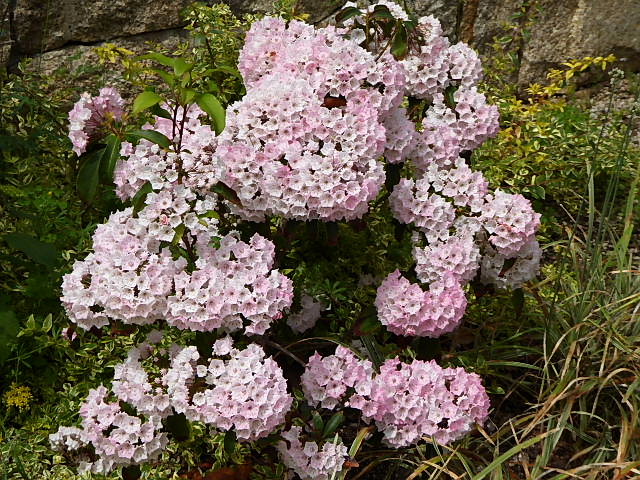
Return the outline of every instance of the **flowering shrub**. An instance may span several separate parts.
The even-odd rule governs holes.
[[[224,109],[213,93],[194,90],[207,83],[191,79],[193,67],[183,59],[150,54],[146,57],[174,70],[162,73],[170,93],[143,92],[135,99],[131,113],[125,115],[114,91],[103,91],[98,99],[83,97],[70,114],[77,153],[99,146],[100,166],[112,173],[118,197],[132,205],[114,214],[94,232],[92,253],[77,262],[62,283],[62,300],[71,321],[93,333],[113,322],[166,329],[166,339],[156,329],[115,368],[111,386],[94,389],[81,409],[82,429],[64,427],[50,439],[62,451],[85,449],[90,460],[85,470],[104,471],[157,459],[168,443],[185,440],[175,429],[176,422],[199,422],[238,441],[258,446],[261,440],[274,442],[283,464],[303,479],[329,479],[344,471],[351,432],[360,419],[374,424],[388,446],[402,449],[427,437],[444,444],[457,440],[487,419],[490,401],[479,376],[459,368],[442,368],[424,350],[402,350],[406,337],[440,337],[455,330],[464,320],[469,284],[485,283],[507,288],[518,287],[535,275],[541,252],[534,236],[541,218],[523,196],[489,190],[488,182],[465,161],[467,153],[498,132],[498,112],[477,89],[483,72],[477,55],[465,44],[451,45],[433,16],[414,20],[399,6],[384,0],[362,11],[350,3],[337,15],[337,25],[319,28],[300,22],[265,16],[249,29],[237,63],[247,94]],[[381,260],[373,248],[341,246],[341,238],[384,237],[390,226],[396,233],[396,261]],[[333,355],[305,352],[303,333],[337,334],[342,338]],[[354,292],[328,279],[312,283],[313,276],[333,268],[350,272]],[[366,332],[364,319],[353,325],[340,317],[345,306],[366,316],[380,340]],[[305,367],[301,376],[287,363],[290,359]],[[352,264],[347,252],[363,258]],[[84,156],[85,172],[93,161]]]

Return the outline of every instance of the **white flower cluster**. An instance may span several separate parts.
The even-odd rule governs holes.
[[[315,441],[301,441],[302,429],[297,426],[293,426],[281,434],[282,440],[276,445],[283,463],[297,474],[301,480],[332,480],[342,470],[344,463],[348,457],[348,448],[341,443],[324,442],[321,449]]]
[[[163,379],[176,412],[185,414],[188,420],[204,422],[224,431],[233,429],[240,440],[253,441],[272,433],[284,420],[293,400],[287,391],[287,384],[281,369],[273,359],[267,358],[261,347],[255,344],[249,344],[244,350],[234,349],[231,337],[225,337],[215,342],[213,349],[213,357],[203,364],[199,363],[200,357],[196,347],[186,347],[176,352],[171,364]]]
[[[323,408],[332,409],[336,408],[340,402],[344,401],[349,389],[353,389],[356,385],[368,380],[373,373],[373,367],[370,361],[358,359],[351,350],[341,345],[337,347],[334,355],[323,357],[316,352],[309,360],[306,366],[305,371],[301,378],[302,388],[308,403],[315,407],[319,406]]]
[[[321,317],[321,313],[324,308],[323,302],[314,300],[314,298],[304,293],[301,298],[301,311],[288,315],[287,323],[292,330],[296,333],[302,333],[312,328],[316,325],[317,320]]]
[[[209,125],[201,124],[201,118],[205,118],[204,112],[195,105],[188,106],[186,113],[183,108],[164,105],[166,109],[175,112],[175,116],[181,123],[184,119],[182,130],[174,128],[172,120],[156,116],[153,125],[145,125],[145,129],[153,130],[161,133],[174,142],[169,149],[164,149],[148,140],[142,139],[135,145],[124,141],[121,147],[121,158],[116,165],[114,173],[114,181],[117,195],[123,200],[131,199],[147,181],[155,191],[178,184],[203,193],[221,180],[224,174],[224,167],[219,158],[213,155],[217,140],[214,132]]]

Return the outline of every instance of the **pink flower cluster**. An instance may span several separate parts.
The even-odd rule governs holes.
[[[415,270],[419,281],[426,283],[436,282],[442,279],[448,274],[453,274],[463,285],[473,279],[480,265],[481,254],[478,246],[471,235],[465,236],[451,236],[446,240],[432,243],[423,248],[415,244],[413,250],[413,256],[416,262]]]
[[[95,139],[101,128],[109,119],[121,120],[123,116],[124,101],[118,92],[114,88],[106,87],[100,90],[99,95],[94,97],[88,93],[84,92],[69,113],[69,137],[73,145],[73,150],[77,155],[81,155],[86,151],[89,144]]]
[[[301,480],[332,480],[342,470],[344,463],[348,457],[348,448],[341,443],[324,442],[321,449],[315,441],[301,441],[302,429],[298,426],[294,426],[281,434],[282,440],[276,445],[283,463],[297,474]]]
[[[340,402],[344,401],[347,394],[357,385],[367,381],[373,375],[373,365],[367,360],[359,360],[350,349],[338,345],[334,355],[323,357],[316,352],[309,360],[301,378],[302,388],[308,403],[315,407],[319,406],[323,408],[332,409],[336,408]]]
[[[177,351],[174,355],[171,365],[163,379],[176,412],[184,413],[188,420],[204,422],[224,431],[234,429],[239,440],[253,441],[270,434],[283,422],[293,400],[287,391],[287,384],[282,371],[273,359],[267,358],[262,348],[255,344],[249,344],[244,350],[234,349],[231,337],[225,337],[216,341],[213,347],[213,357],[204,363],[199,363],[200,357],[196,347],[186,347]]]
[[[218,328],[229,331],[244,329],[247,334],[262,334],[269,328],[272,321],[281,317],[283,312],[291,305],[293,297],[293,285],[290,279],[278,271],[273,269],[275,250],[273,243],[256,234],[247,243],[240,241],[236,235],[230,234],[221,239],[219,248],[203,247],[196,262],[196,270],[190,273],[183,271],[173,276],[174,292],[167,300],[166,318],[169,324],[179,328],[200,331],[212,331]],[[248,325],[243,325],[243,320],[249,321]]]
[[[491,284],[499,288],[518,288],[531,279],[538,273],[542,252],[540,246],[535,238],[530,238],[515,255],[508,257],[499,253],[488,245],[482,260],[480,275],[480,280],[486,284]],[[510,260],[510,265],[507,265],[507,260]]]
[[[434,361],[427,362],[416,360],[409,364],[400,362],[397,358],[387,360],[380,368],[380,373],[374,376],[370,382],[356,387],[356,393],[349,401],[350,406],[361,410],[366,420],[374,420],[378,429],[384,433],[384,442],[395,448],[408,446],[416,443],[424,436],[431,437],[440,443],[445,444],[457,439],[469,432],[475,423],[483,423],[488,415],[489,399],[478,375],[466,372],[463,368],[442,368]]]
[[[316,353],[310,360],[303,375],[303,389],[307,402],[311,405],[332,409],[344,405],[360,410],[366,422],[373,420],[380,431],[384,433],[385,443],[396,448],[405,447],[416,443],[424,436],[433,437],[436,441],[445,444],[457,439],[470,431],[475,423],[483,423],[488,415],[489,399],[478,375],[466,372],[463,368],[442,368],[434,361],[427,362],[416,360],[409,364],[400,362],[397,358],[385,361],[378,374],[374,372],[369,361],[360,360],[345,347],[338,347],[335,354],[323,358]],[[352,368],[358,373],[352,374],[347,382],[338,380],[332,383],[325,379],[330,378],[342,369]],[[312,447],[314,454],[318,450]],[[317,376],[321,381],[314,381]]]
[[[248,219],[263,220],[265,215],[281,215],[288,218],[337,220],[358,218],[367,211],[369,201],[377,195],[384,181],[383,165],[376,160],[383,153],[385,141],[384,129],[380,124],[377,110],[371,101],[371,96],[365,89],[342,108],[326,108],[304,78],[267,77],[259,86],[250,90],[244,98],[229,108],[226,129],[219,138],[217,153],[227,164],[227,184],[235,189],[242,204],[240,215]],[[287,84],[287,91],[282,89],[283,82]]]
[[[145,183],[149,182],[155,191],[180,184],[196,191],[206,191],[221,180],[224,174],[224,168],[219,158],[213,155],[217,141],[214,132],[209,125],[202,124],[200,119],[205,118],[205,113],[195,105],[188,106],[186,113],[182,107],[174,108],[170,105],[163,105],[166,109],[174,111],[177,119],[184,120],[182,131],[173,128],[173,121],[162,117],[155,117],[154,124],[144,126],[144,128],[160,132],[173,142],[173,146],[167,150],[145,139],[140,140],[136,145],[126,142],[122,143],[121,152],[122,157],[116,165],[114,179],[118,196],[123,200],[131,199]]]
[[[162,427],[161,418],[156,416],[142,418],[125,413],[118,402],[108,400],[108,391],[106,387],[101,386],[90,391],[86,400],[80,408],[80,415],[82,419],[82,429],[63,427],[50,437],[51,446],[60,450],[76,450],[90,444],[98,458],[94,461],[81,461],[79,468],[80,472],[107,473],[118,467],[143,463],[157,458],[169,442],[166,433],[161,432]]]
[[[534,211],[529,200],[518,194],[514,195],[498,190],[494,194],[487,197],[487,202],[483,209],[481,220],[485,229],[489,234],[489,240],[499,253],[509,258],[513,257],[526,243],[533,239],[540,224],[540,215]]]
[[[360,218],[367,211],[369,202],[377,195],[384,181],[383,166],[378,160],[386,148],[385,122],[391,125],[401,121],[394,111],[402,101],[404,90],[404,72],[401,64],[386,53],[377,62],[375,56],[344,36],[345,32],[332,27],[318,28],[299,22],[268,17],[252,25],[240,56],[239,67],[248,88],[248,95],[228,109],[227,128],[219,138],[217,154],[226,163],[228,184],[237,191],[243,207],[237,212],[246,219],[261,220],[266,215],[281,215],[287,218],[335,220]],[[396,140],[391,149],[400,155],[409,145],[409,139],[401,129],[407,122],[395,126]],[[388,112],[393,117],[389,120],[384,120]],[[282,88],[283,83],[287,84],[286,92]]]
[[[132,216],[132,208],[112,214],[105,224],[98,226],[93,236],[94,252],[81,261],[76,261],[71,272],[63,277],[61,300],[71,320],[86,329],[107,325],[110,318],[140,325],[147,324],[163,317],[166,310],[166,300],[173,290],[173,278],[187,265],[184,259],[174,260],[167,248],[160,248],[160,241],[149,234],[149,225]]]
[[[397,270],[388,276],[378,288],[375,303],[378,313],[379,320],[393,333],[400,335],[438,337],[453,330],[458,327],[466,309],[467,301],[459,280],[456,276],[448,272],[441,278],[431,284],[426,292],[417,284],[413,284],[405,278]]]

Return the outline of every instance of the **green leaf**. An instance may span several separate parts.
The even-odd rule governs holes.
[[[546,193],[545,188],[539,185],[529,185],[526,190],[536,199],[544,200],[546,196]]]
[[[22,252],[33,261],[51,268],[55,267],[58,263],[60,258],[60,252],[52,244],[44,242],[30,235],[16,232],[7,234],[3,237],[6,242],[11,248]]]
[[[336,23],[342,23],[351,18],[357,16],[361,16],[362,14],[361,10],[355,7],[348,7],[341,10],[335,17]]]
[[[48,314],[43,321],[42,327],[42,331],[46,333],[50,331],[52,327],[52,314]]]
[[[149,110],[153,115],[171,120],[172,120],[172,116],[170,112],[160,107],[161,106],[157,104],[153,106],[149,109]]]
[[[163,101],[162,97],[156,93],[152,91],[147,90],[139,94],[134,101],[132,110],[133,114],[139,113]]]
[[[185,225],[181,223],[182,224],[180,224],[174,228],[175,233],[171,243],[173,244],[171,245],[177,245],[181,240],[186,229]]]
[[[237,442],[236,434],[234,430],[230,430],[225,433],[223,443],[224,449],[227,455],[231,456],[235,453]]]
[[[79,195],[82,200],[88,203],[91,203],[95,196],[99,182],[100,165],[102,156],[104,149],[99,149],[88,154],[81,159],[82,163],[79,169],[76,184],[77,190]]]
[[[153,72],[154,73],[164,80],[170,87],[174,86],[176,78],[171,74],[163,70],[159,69],[150,69],[149,71]]]
[[[152,185],[148,180],[140,189],[135,195],[132,199],[133,210],[133,214],[136,214],[144,208],[146,198],[148,194],[152,192]]]
[[[153,60],[162,65],[169,67],[174,68],[175,62],[176,59],[167,56],[160,53],[148,53],[137,58],[140,60]]]
[[[395,20],[395,18],[391,13],[387,6],[383,5],[376,5],[371,15],[372,18],[381,19],[387,20],[385,19]]]
[[[211,94],[202,94],[197,100],[197,104],[207,113],[214,123],[216,134],[220,134],[224,130],[226,121],[226,112],[217,98]]]
[[[197,95],[197,93],[195,90],[188,88],[183,88],[181,92],[181,96],[184,104],[189,104],[193,102]]]
[[[118,160],[120,159],[121,140],[116,136],[112,134],[107,136],[105,140],[106,145],[101,156],[100,165],[100,172],[104,181],[110,183],[113,181],[114,170]]]
[[[152,130],[135,130],[127,134],[127,138],[132,142],[136,142],[143,138],[157,144],[163,148],[169,148],[172,143],[166,136],[159,132]]]
[[[314,410],[311,414],[314,427],[317,432],[323,432],[324,428],[324,422],[321,416],[318,412]]]
[[[520,318],[524,309],[525,302],[524,291],[521,287],[512,291],[512,304],[514,308],[516,316],[516,320]]]
[[[11,351],[10,346],[17,336],[19,331],[19,323],[14,311],[0,311],[0,364],[3,364],[9,357]]]
[[[212,187],[212,191],[217,193],[225,199],[237,205],[241,206],[240,200],[235,191],[222,182],[218,182],[217,184]]]
[[[400,60],[404,58],[408,52],[408,44],[407,31],[405,25],[401,23],[397,26],[397,31],[392,41],[391,49],[391,53],[396,59]]]
[[[175,61],[173,66],[175,74],[179,77],[183,75],[185,73],[192,70],[195,66],[192,64],[188,63],[181,58],[177,58],[173,60]]]
[[[190,425],[183,413],[178,414],[174,414],[166,418],[163,422],[167,431],[171,433],[174,438],[178,441],[185,441],[190,438],[191,430]]]
[[[342,412],[337,412],[330,418],[325,427],[323,433],[323,437],[326,438],[334,434],[340,426],[344,423],[345,417]]]

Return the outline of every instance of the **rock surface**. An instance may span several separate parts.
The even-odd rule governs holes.
[[[640,71],[640,0],[562,0],[404,0],[406,7],[418,15],[434,15],[440,19],[446,32],[454,41],[461,40],[468,42],[485,54],[490,54],[490,45],[496,36],[505,35],[505,24],[515,25],[521,36],[528,39],[520,45],[521,66],[518,80],[521,85],[543,80],[547,70],[569,59],[613,53],[622,58],[627,58],[628,69]],[[67,61],[64,57],[74,50],[68,47],[90,46],[105,41],[127,38],[132,42],[143,41],[144,33],[172,30],[182,26],[180,12],[192,0],[57,0],[8,0],[8,6],[0,25],[0,63],[14,62],[19,58],[45,52],[46,61],[51,69],[56,60]],[[311,14],[311,21],[322,21],[342,6],[346,0],[299,0],[300,10]],[[258,11],[267,13],[272,7],[274,0],[223,0],[238,12]]]

